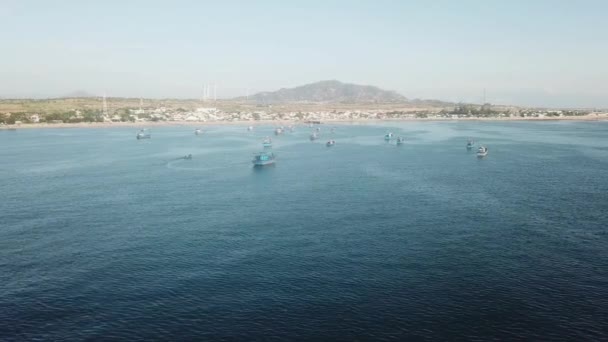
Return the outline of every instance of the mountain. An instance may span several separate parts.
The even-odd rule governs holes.
[[[407,98],[393,91],[384,90],[374,86],[344,83],[334,80],[327,80],[300,86],[293,88],[285,88],[272,92],[261,92],[251,96],[255,101],[263,103],[309,102],[324,103],[394,103],[407,102]]]

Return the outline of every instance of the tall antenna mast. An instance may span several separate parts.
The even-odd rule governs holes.
[[[106,97],[106,93],[104,92],[102,105],[102,109],[103,115],[104,117],[108,117],[108,109]]]
[[[483,104],[486,104],[486,88],[484,88],[483,91]]]

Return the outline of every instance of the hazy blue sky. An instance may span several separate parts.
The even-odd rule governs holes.
[[[219,97],[243,95],[248,87],[253,91],[270,90],[328,79],[374,85],[397,91],[410,98],[432,98],[456,101],[481,101],[484,87],[489,102],[528,105],[568,106],[608,106],[608,0],[455,1],[322,0],[294,1],[141,1],[115,0],[93,1],[0,0],[0,97],[59,96],[78,90],[114,96],[175,97],[199,98],[204,82],[217,83]]]

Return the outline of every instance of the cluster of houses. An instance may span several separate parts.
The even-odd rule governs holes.
[[[188,110],[180,108],[174,109],[163,107],[151,109],[125,109],[122,115],[114,114],[105,116],[100,113],[96,120],[107,122],[132,121],[136,122],[157,121],[192,122],[245,121],[270,121],[274,120],[297,121],[348,120],[385,119],[414,119],[418,118],[439,119],[456,119],[489,117],[502,118],[536,118],[574,116],[588,115],[590,111],[576,110],[543,110],[511,108],[503,111],[475,112],[460,112],[456,113],[446,110],[420,110],[416,111],[376,110],[319,111],[305,112],[300,111],[280,112],[262,110],[250,111],[223,111],[214,107],[204,107]],[[29,123],[36,123],[44,121],[61,123],[61,120],[50,120],[39,114],[30,114],[24,118]],[[86,121],[82,113],[78,110],[74,110],[67,122]]]

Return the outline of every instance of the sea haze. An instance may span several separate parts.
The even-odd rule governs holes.
[[[321,140],[309,142],[310,127],[297,125],[295,132],[273,137],[277,166],[254,170],[250,160],[274,127],[256,127],[252,133],[242,126],[213,126],[197,137],[190,127],[153,128],[151,140],[135,140],[136,129],[22,129],[0,133],[0,340],[297,340],[492,340],[608,340],[608,123],[601,122],[418,123],[371,125],[336,125],[332,135],[329,125],[321,125]],[[489,147],[489,155],[481,160],[464,148],[468,137]],[[388,130],[407,139],[403,146],[384,142],[383,137]],[[327,149],[324,142],[334,137],[336,145]],[[190,153],[193,160],[176,159]]]

